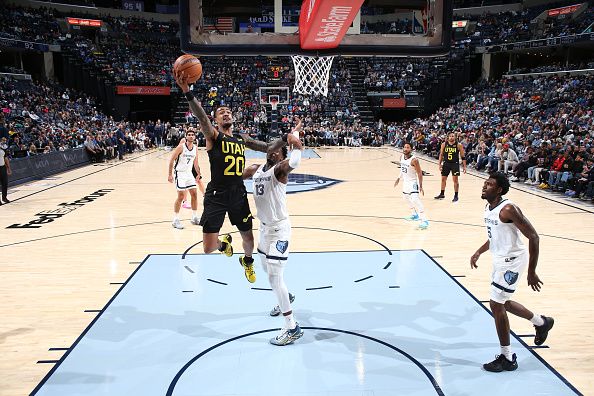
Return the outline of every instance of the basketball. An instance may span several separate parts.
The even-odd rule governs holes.
[[[185,54],[177,58],[173,66],[174,74],[184,72],[187,78],[187,82],[191,84],[197,81],[201,77],[202,73],[202,66],[200,60],[193,56],[194,55]]]

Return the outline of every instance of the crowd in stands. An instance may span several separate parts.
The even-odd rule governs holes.
[[[8,77],[0,77],[0,104],[1,114],[0,119],[7,142],[9,156],[15,158],[30,156],[57,151],[63,151],[78,147],[86,147],[93,158],[98,161],[115,158],[117,143],[117,130],[122,129],[125,151],[143,150],[156,144],[161,143],[169,125],[160,123],[140,123],[118,122],[97,110],[93,99],[81,93],[62,87],[58,84],[18,80]]]
[[[491,45],[570,35],[583,33],[594,21],[594,7],[588,3],[588,8],[574,18],[570,16],[562,17],[548,17],[541,23],[535,18],[548,9],[555,7],[550,4],[523,9],[518,11],[505,11],[497,13],[487,13],[480,15],[461,15],[456,17],[461,20],[467,20],[476,25],[468,37],[458,41],[468,45],[475,46]]]
[[[518,67],[511,70],[506,74],[510,75],[517,74],[542,73],[549,72],[556,72],[566,70],[573,70],[594,69],[594,61],[583,61],[581,62],[564,65],[560,63],[555,63],[547,65],[543,65],[532,67]]]
[[[386,130],[389,141],[399,147],[406,141],[413,141],[417,150],[436,157],[447,133],[455,132],[466,151],[466,159],[476,170],[489,172],[499,170],[509,173],[512,181],[522,181],[545,190],[560,191],[571,197],[589,199],[594,199],[594,169],[592,163],[594,159],[594,74],[573,76],[551,76],[520,80],[504,79],[489,84],[483,83],[468,89],[456,104],[440,109],[428,118],[412,120],[401,125],[387,125]]]

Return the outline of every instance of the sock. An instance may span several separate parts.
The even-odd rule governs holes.
[[[174,213],[173,221],[179,221],[179,213],[177,212],[178,213]]]
[[[535,315],[529,320],[536,326],[540,326],[544,325],[544,320],[541,315],[537,314],[533,314]]]
[[[285,322],[287,330],[288,329],[294,329],[296,326],[296,322],[294,318],[294,314],[293,316],[292,311],[290,311],[291,313],[288,315],[283,314],[285,318]]]
[[[198,217],[197,212],[196,210],[191,211],[193,212],[193,218],[197,218]]]
[[[446,190],[441,190],[441,191],[440,195],[444,195],[445,191]]]
[[[513,356],[511,345],[505,346],[502,345],[501,348],[501,354],[505,356],[507,360],[511,361],[513,360]]]
[[[456,190],[454,197],[458,197],[458,193]]]
[[[244,255],[244,262],[247,264],[252,264],[254,261],[252,256]]]

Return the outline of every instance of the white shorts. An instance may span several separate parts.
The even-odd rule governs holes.
[[[175,183],[177,191],[183,191],[189,189],[196,188],[196,180],[191,171],[175,171],[174,174]]]
[[[529,257],[527,252],[516,256],[504,257],[493,257],[493,267],[491,289],[491,300],[492,300],[503,305],[506,301],[510,300],[528,265]]]
[[[408,195],[412,193],[419,193],[419,189],[418,182],[416,181],[411,181],[405,180],[403,184],[403,194]]]
[[[283,267],[286,262],[289,252],[289,245],[291,234],[291,225],[289,219],[270,225],[260,224],[260,236],[257,250],[264,262],[265,258],[268,265],[272,264]]]

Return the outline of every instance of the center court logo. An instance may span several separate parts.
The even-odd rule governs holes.
[[[316,175],[306,174],[302,174],[288,173],[287,194],[290,194],[317,190],[329,187],[341,182],[343,181]],[[253,193],[253,180],[249,179],[244,181],[248,193]]]

